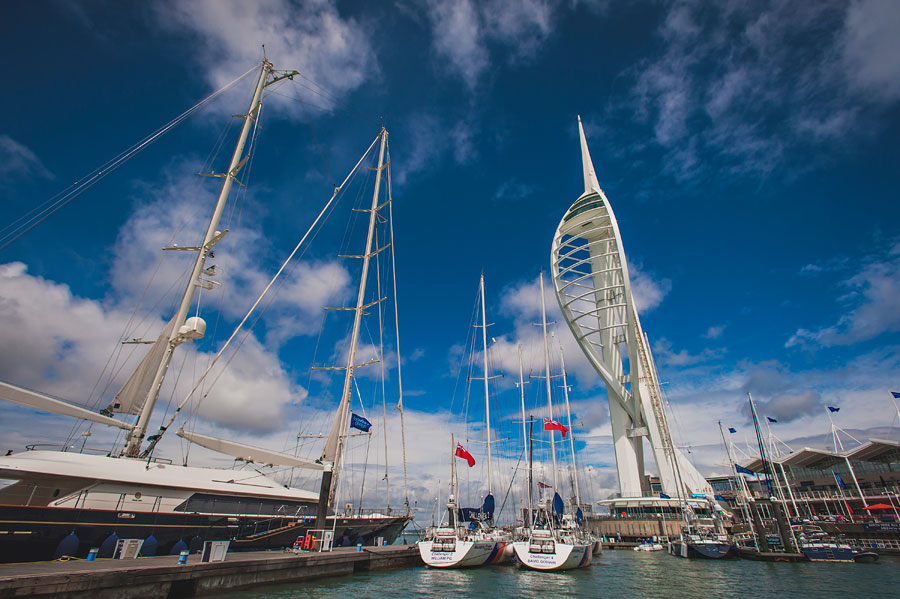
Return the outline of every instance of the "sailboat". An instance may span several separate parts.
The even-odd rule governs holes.
[[[559,485],[554,430],[562,430],[553,419],[553,409],[551,389],[550,360],[543,278],[542,272],[540,278],[542,317],[541,325],[543,334],[546,390],[548,405],[548,417],[545,421],[544,429],[550,431],[550,440],[554,485],[554,494],[552,498],[541,497],[536,508],[530,515],[531,521],[525,531],[524,539],[513,543],[515,554],[522,567],[540,571],[560,571],[590,566],[595,544],[594,540],[586,538],[578,522],[571,519],[567,521],[564,517],[564,503],[558,491]]]
[[[435,528],[417,545],[423,562],[429,566],[443,568],[461,568],[503,563],[512,559],[511,537],[504,531],[494,526],[495,499],[493,493],[490,412],[490,401],[487,332],[484,279],[482,273],[479,284],[482,325],[482,345],[484,382],[487,461],[487,493],[480,509],[460,508],[454,495],[455,473],[455,457],[469,458],[470,468],[475,462],[461,445],[457,447],[455,443],[451,443],[453,450],[451,472],[450,495],[447,503],[448,515],[448,526]],[[471,523],[467,529],[463,522]]]
[[[378,148],[375,188],[369,210],[368,234],[364,251],[356,307],[341,309],[354,311],[354,320],[344,372],[344,389],[321,455],[315,460],[182,430],[177,435],[190,442],[259,466],[280,466],[322,472],[319,493],[289,486],[255,469],[246,471],[181,465],[153,456],[153,450],[196,390],[189,395],[157,433],[147,436],[147,429],[174,351],[180,345],[204,337],[206,323],[198,316],[188,316],[198,286],[205,285],[212,270],[205,263],[228,230],[219,231],[219,222],[233,183],[249,158],[243,148],[257,124],[264,89],[276,82],[298,75],[297,71],[276,71],[271,61],[263,60],[250,105],[242,116],[243,125],[226,174],[217,175],[224,180],[202,243],[195,247],[172,248],[196,253],[192,271],[177,311],[111,405],[99,413],[49,395],[0,381],[0,399],[124,430],[128,438],[120,455],[31,450],[0,457],[0,478],[16,481],[0,491],[0,562],[45,560],[65,556],[84,556],[92,546],[100,549],[100,557],[111,556],[118,538],[143,539],[142,556],[196,549],[206,540],[231,540],[231,549],[260,549],[290,546],[296,538],[312,531],[333,533],[335,544],[392,542],[411,519],[408,506],[404,514],[366,516],[347,510],[341,515],[333,514],[339,472],[352,415],[350,409],[357,355],[361,316],[370,305],[365,303],[369,259],[385,248],[372,251],[375,222],[388,222],[391,208],[386,131],[383,127],[363,158]],[[320,219],[362,163],[361,158],[347,179],[335,189]],[[135,425],[116,418],[115,414],[138,416]],[[387,200],[378,199],[386,171]]]

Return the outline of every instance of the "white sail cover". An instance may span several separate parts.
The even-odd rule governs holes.
[[[10,401],[35,408],[116,427],[126,430],[132,430],[132,425],[114,419],[89,410],[51,397],[38,392],[19,387],[0,381],[0,398]]]
[[[319,463],[302,459],[286,454],[226,440],[180,430],[175,434],[193,443],[224,454],[250,462],[316,470],[323,470],[323,465]]]
[[[136,369],[107,409],[112,412],[136,415],[140,413],[165,352],[166,346],[174,325],[174,319],[169,322]]]

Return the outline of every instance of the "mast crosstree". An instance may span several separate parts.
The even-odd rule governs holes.
[[[551,251],[551,277],[564,318],[591,364],[606,384],[621,497],[639,497],[649,495],[644,474],[644,438],[649,441],[664,493],[671,495],[690,493],[713,493],[707,481],[673,444],[667,422],[655,366],[647,339],[642,330],[634,300],[627,262],[616,218],[607,198],[599,185],[579,116],[579,130],[585,190],[564,215],[555,234]]]

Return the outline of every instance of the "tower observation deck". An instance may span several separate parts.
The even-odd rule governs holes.
[[[635,306],[626,258],[618,225],[610,203],[598,183],[579,116],[579,130],[584,176],[585,191],[565,213],[555,233],[551,253],[551,271],[553,283],[563,316],[589,361],[606,384],[620,491],[621,497],[640,497],[649,493],[641,487],[644,480],[644,438],[648,440],[664,492],[673,497],[696,493],[712,494],[712,490],[704,478],[673,443],[667,422],[655,364]]]

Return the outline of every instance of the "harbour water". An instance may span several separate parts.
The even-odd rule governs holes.
[[[834,596],[857,597],[894,597],[900,558],[883,556],[877,564],[769,563],[738,560],[719,561],[678,559],[661,552],[606,551],[591,567],[556,574],[525,571],[513,566],[492,567],[466,570],[436,570],[423,567],[326,579],[305,583],[263,587],[218,596],[229,599],[322,599],[336,597],[380,598],[461,597],[468,599],[495,599],[499,596],[544,599],[548,597],[572,597],[624,599],[656,598],[673,599],[696,599],[700,597],[735,599],[809,599]]]

